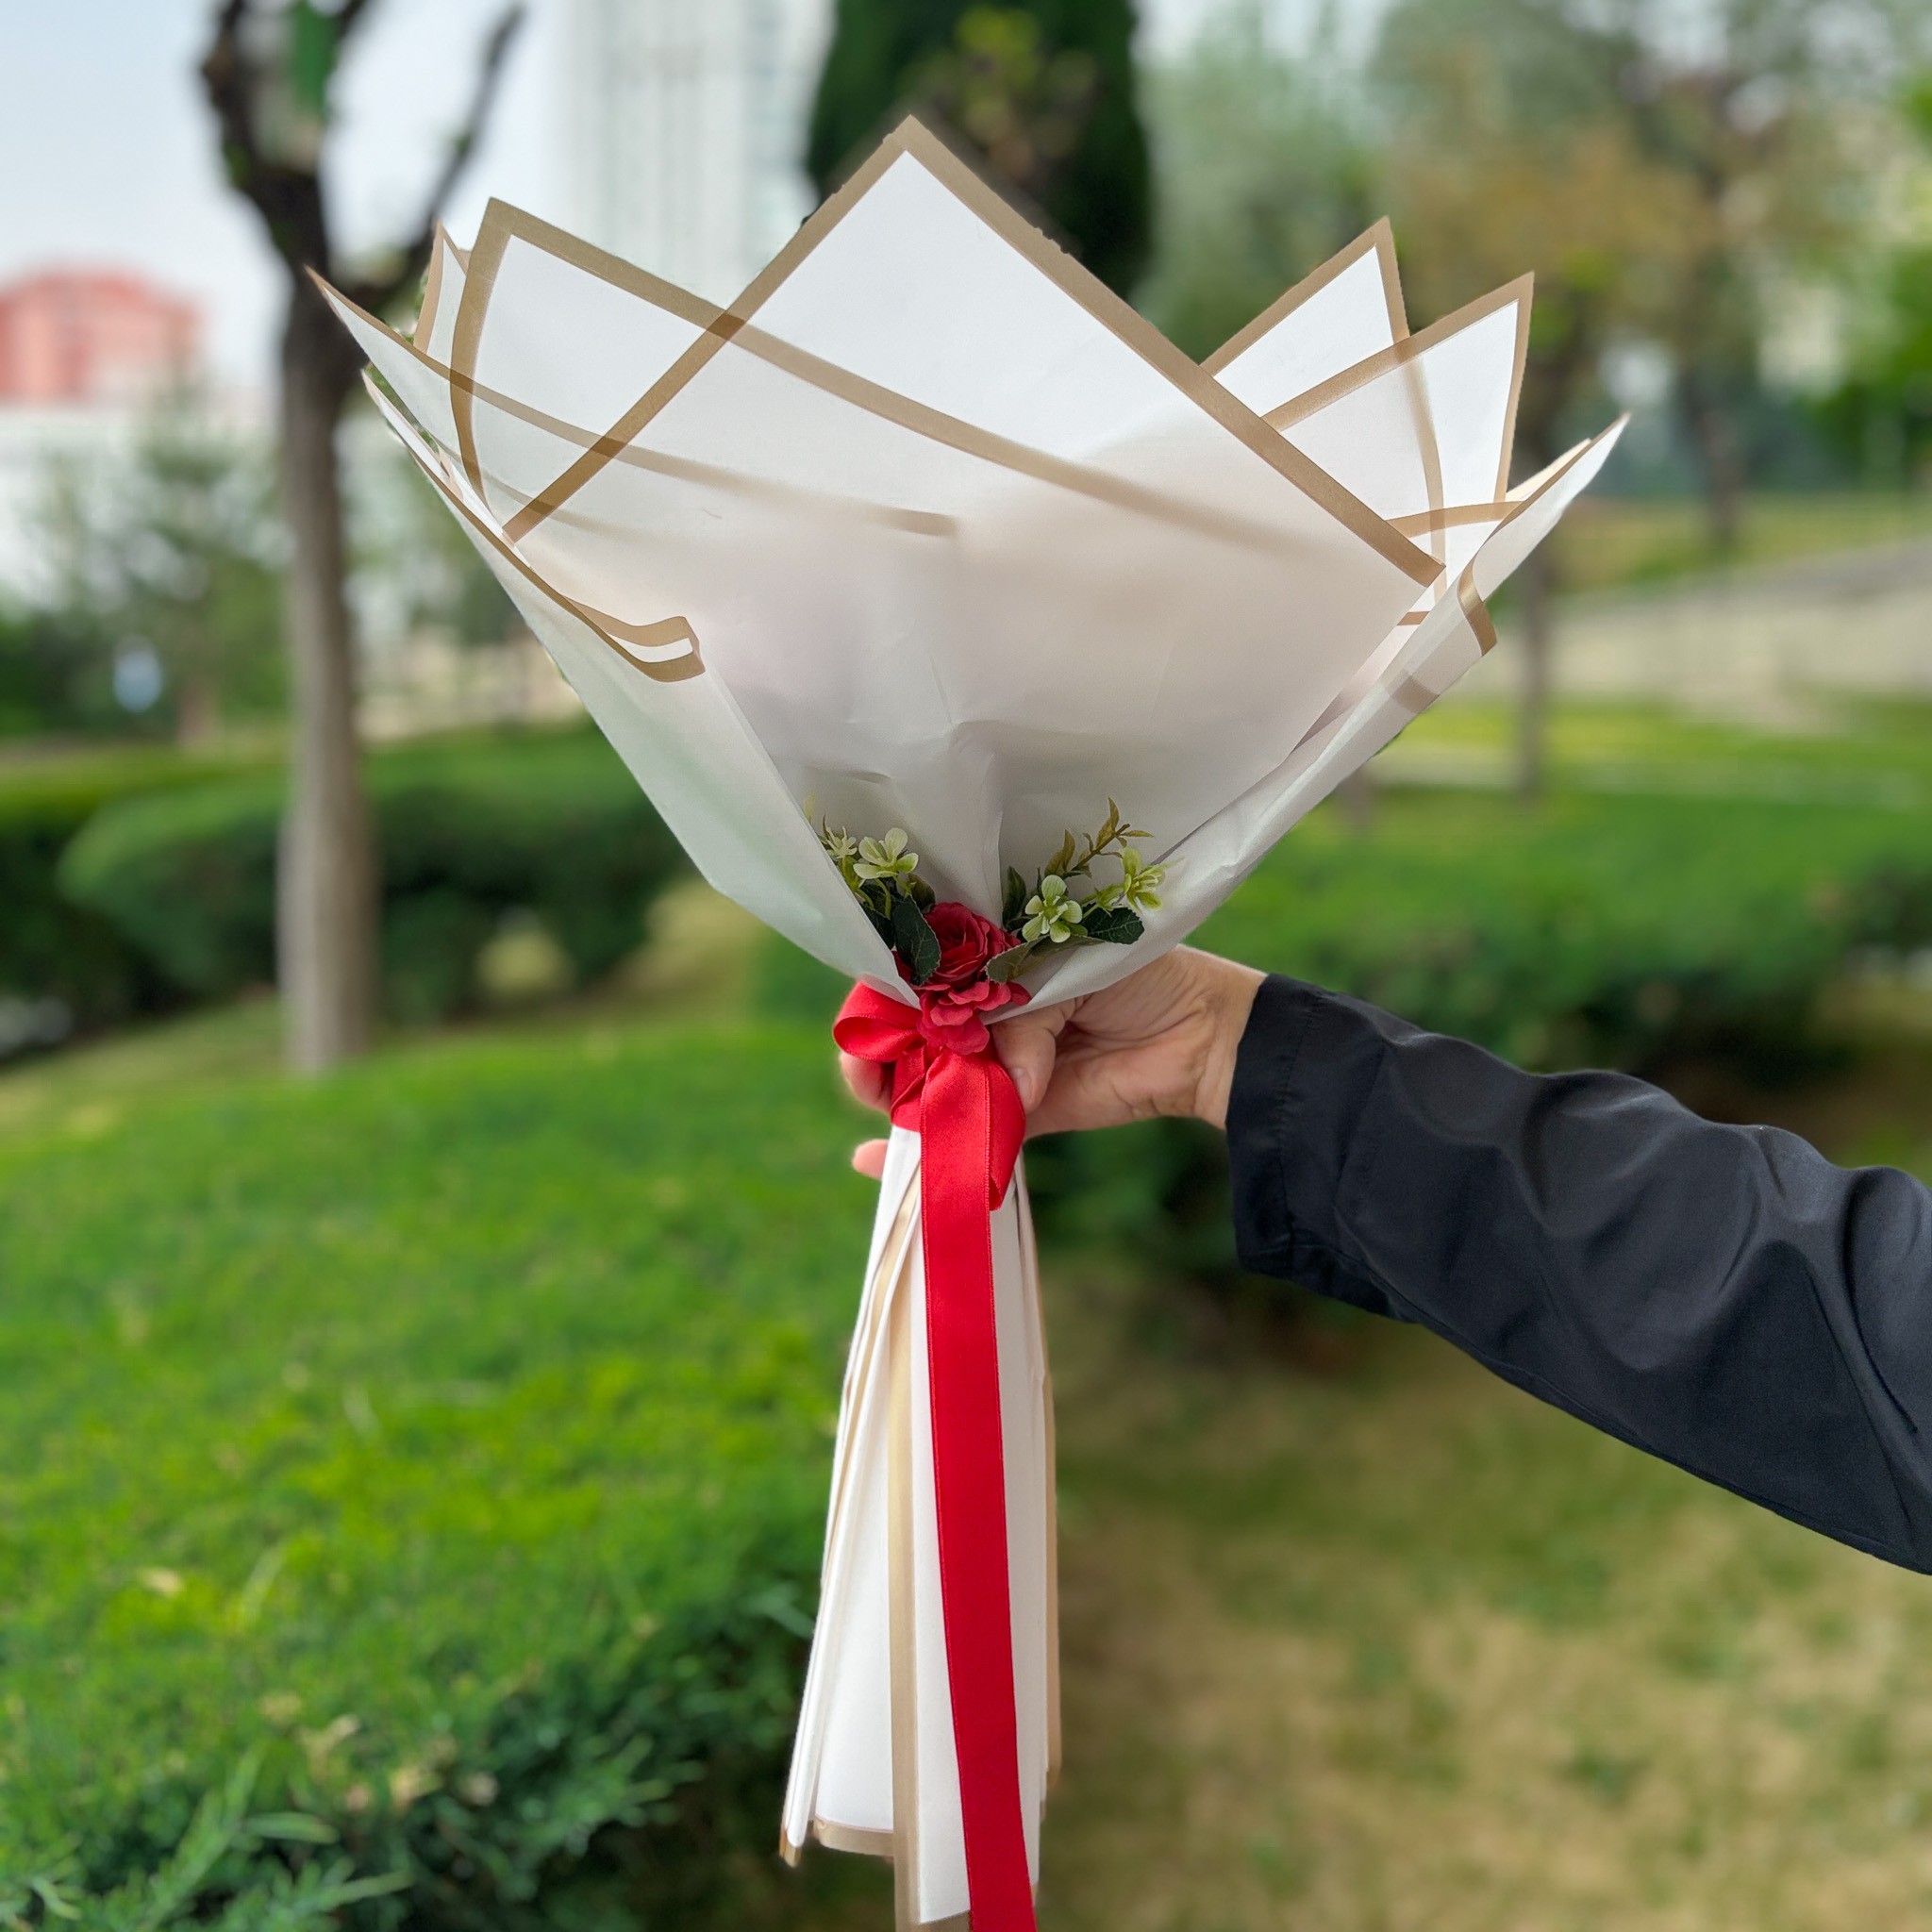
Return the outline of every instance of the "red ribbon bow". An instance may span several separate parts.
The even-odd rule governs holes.
[[[892,1067],[892,1122],[921,1134],[921,1208],[940,1576],[973,1932],[1032,1932],[1035,1924],[1020,1791],[1000,1394],[990,1214],[1006,1196],[1024,1135],[1025,1112],[1011,1080],[989,1044],[972,1055],[930,1043],[919,1027],[919,1010],[862,985],[854,987],[833,1025],[836,1041],[848,1055]]]

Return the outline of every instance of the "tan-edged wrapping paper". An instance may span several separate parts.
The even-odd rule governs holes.
[[[1025,978],[1035,1002],[1098,991],[1183,939],[1295,822],[1490,648],[1486,600],[1603,464],[1614,428],[1511,492],[1506,487],[1529,306],[1524,281],[1411,336],[1384,225],[1314,274],[1200,369],[1018,216],[932,135],[908,121],[725,310],[494,202],[467,258],[440,238],[413,341],[330,295],[371,360],[375,400],[708,881],[837,971],[910,1004],[892,959],[822,850],[806,809],[859,833],[906,826],[937,891],[997,919],[1006,867],[1032,876],[1067,827],[1088,826],[1117,798],[1169,876],[1140,941],[1056,952]],[[967,1898],[936,1550],[916,1134],[893,1129],[841,1412],[820,1609],[780,1836],[892,1857],[901,1925],[963,1924]],[[1035,1878],[1041,1812],[1058,1754],[1051,1413],[1033,1235],[1021,1180],[992,1218],[1019,1781]]]

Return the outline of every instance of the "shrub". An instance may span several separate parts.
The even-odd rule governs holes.
[[[392,1017],[410,1022],[447,1016],[475,1002],[477,955],[507,917],[534,917],[561,947],[579,978],[605,972],[641,941],[645,903],[684,864],[675,843],[616,756],[588,731],[409,748],[372,758],[369,774],[382,856],[384,1001]],[[118,803],[92,819],[61,861],[60,883],[74,903],[104,917],[182,997],[211,1001],[274,978],[275,850],[281,805],[280,780],[265,774]]]
[[[1357,837],[1329,810],[1296,830],[1200,933],[1203,945],[1367,998],[1423,1025],[1465,1036],[1526,1065],[1650,1065],[1668,1056],[1712,1049],[1747,1055],[1764,1074],[1804,1058],[1815,997],[1854,946],[1881,936],[1912,943],[1913,880],[1932,911],[1932,829],[1915,813],[1863,807],[1668,796],[1567,796],[1532,814],[1497,796],[1398,791],[1385,795],[1375,826]]]
[[[1828,1047],[1813,1030],[1818,997],[1855,947],[1876,943],[1907,951],[1932,941],[1932,830],[1917,813],[1871,807],[1660,796],[1568,796],[1533,814],[1496,795],[1389,791],[1368,833],[1353,834],[1339,811],[1324,808],[1293,832],[1198,934],[1200,945],[1365,998],[1424,1026],[1463,1036],[1532,1068],[1600,1063],[1642,1070],[1689,1053],[1739,1058],[1759,1078],[1800,1072]],[[1075,1137],[1029,1150],[1029,1172],[1045,1238],[1108,1242],[1147,1259],[1152,1273],[1204,1280],[1232,1293],[1238,1277],[1228,1220],[1224,1142],[1188,1123],[1158,1122],[1101,1137]],[[832,974],[776,941],[761,975],[766,1009],[828,1021],[841,991]]]
[[[63,897],[57,882],[61,854],[94,813],[120,800],[178,785],[204,783],[234,767],[232,762],[185,757],[171,750],[139,747],[73,758],[22,761],[0,776],[0,1060],[25,1047],[53,1043],[69,1031],[108,1024],[169,1003],[170,988],[115,925],[99,912]]]
[[[841,1356],[854,1308],[871,1191],[843,1169],[848,1132],[815,1035],[741,1030],[576,1043],[460,1044],[360,1067],[322,1087],[264,1086],[149,1111],[100,1140],[0,1149],[7,1293],[0,1301],[0,1900],[35,1874],[88,1897],[163,1870],[204,1807],[252,1770],[245,1811],[273,1828],[240,1832],[190,1890],[181,1915],[253,1925],[289,1883],[407,1878],[408,1890],[347,1905],[351,1925],[446,1928],[737,1924],[766,1869],[813,1600]]]
[[[1646,1071],[1690,1054],[1729,1058],[1760,1080],[1789,1077],[1817,1064],[1831,1046],[1815,1029],[1819,996],[1860,944],[1921,945],[1932,939],[1932,830],[1916,814],[1868,808],[1677,797],[1568,796],[1533,814],[1497,796],[1392,791],[1367,835],[1351,834],[1339,811],[1323,810],[1295,831],[1199,933],[1201,945],[1365,998],[1422,1025],[1469,1038],[1531,1068],[1599,1064]],[[1204,1281],[1224,1295],[1242,1295],[1228,1221],[1225,1142],[1188,1123],[1167,1122],[1091,1143],[1066,1141],[1033,1161],[1046,1233],[1075,1225],[1091,1239],[1097,1214],[1151,1257],[1157,1270]]]

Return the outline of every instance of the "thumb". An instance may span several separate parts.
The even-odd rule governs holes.
[[[1055,1065],[1058,1037],[1067,1023],[1070,1009],[1064,1005],[1027,1009],[991,1030],[1000,1058],[1012,1079],[1024,1108],[1030,1113],[1047,1091]]]

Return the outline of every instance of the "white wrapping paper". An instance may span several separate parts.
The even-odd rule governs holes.
[[[896,1000],[913,998],[812,831],[805,808],[862,832],[909,827],[937,892],[997,918],[1007,866],[1031,876],[1061,836],[1118,798],[1169,869],[1164,904],[1135,945],[1065,948],[1025,976],[1035,1001],[1094,991],[1183,939],[1295,822],[1490,648],[1487,598],[1602,466],[1614,428],[1512,493],[1506,487],[1530,300],[1526,280],[1411,337],[1384,224],[1313,275],[1200,369],[1040,236],[917,124],[908,123],[725,311],[496,203],[467,258],[441,237],[413,341],[333,298],[374,365],[374,397],[708,881],[810,953]],[[893,1130],[838,1430],[821,1607],[781,1832],[791,1855],[811,1839],[894,1859],[902,1924],[961,1923],[967,1900],[934,1526],[916,1134]],[[1031,1868],[1058,1740],[1050,1395],[1024,1181],[993,1215],[995,1286],[1022,1802]]]

